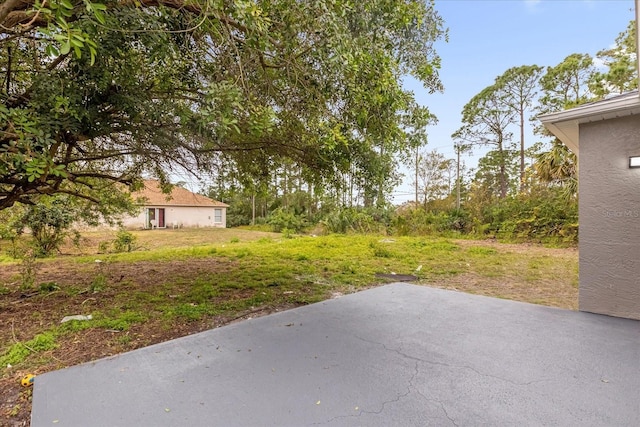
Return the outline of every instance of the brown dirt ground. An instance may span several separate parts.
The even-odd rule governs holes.
[[[4,344],[29,340],[46,325],[57,323],[66,315],[84,313],[109,307],[113,297],[125,287],[127,291],[143,290],[161,280],[178,280],[209,273],[223,274],[233,261],[226,261],[207,259],[192,259],[159,263],[147,262],[109,264],[105,273],[110,284],[119,282],[120,286],[110,286],[103,292],[93,294],[89,292],[89,285],[96,272],[96,266],[73,264],[79,267],[68,269],[69,263],[46,263],[39,268],[38,275],[58,284],[72,284],[78,288],[87,287],[87,291],[70,297],[67,293],[56,291],[46,294],[26,294],[16,290],[0,295],[0,343]],[[121,331],[93,328],[67,335],[59,339],[59,347],[41,355],[45,361],[34,375],[101,358],[210,329],[251,317],[256,317],[292,308],[292,305],[261,307],[229,317],[220,316],[207,318],[201,321],[162,323],[158,321],[135,324],[125,331]],[[0,427],[30,426],[31,397],[32,389],[20,387],[19,381],[27,372],[17,369],[0,377]],[[430,286],[505,297],[505,283],[492,283],[484,278],[483,291],[478,292],[479,278],[468,275],[459,275],[454,277],[438,279],[438,283],[427,283]],[[532,245],[509,245],[488,241],[477,242],[463,240],[455,242],[461,245],[496,246],[516,253],[538,251],[555,256],[573,256],[577,249],[550,249]],[[20,268],[16,265],[4,265],[0,270],[0,283],[10,283],[18,277]],[[550,304],[575,309],[577,298],[577,289],[562,290],[562,303]]]
[[[423,282],[421,283],[433,287],[531,303],[573,310],[578,310],[578,291],[577,284],[565,278],[541,279],[537,278],[533,281],[525,280],[522,276],[520,271],[515,271],[496,278],[482,277],[475,273],[469,273],[459,274],[449,278],[441,277],[435,281]],[[542,256],[548,256],[567,261],[576,261],[578,252],[577,247],[559,248],[547,248],[535,243],[522,243],[512,244],[502,243],[492,239],[485,240],[456,240],[455,243],[463,247],[477,246],[494,248],[500,253],[524,254]],[[564,271],[558,271],[557,274],[564,274]]]

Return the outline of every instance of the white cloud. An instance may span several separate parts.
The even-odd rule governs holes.
[[[524,0],[524,3],[526,8],[528,12],[534,13],[539,11],[539,5],[541,4],[542,0]]]
[[[607,68],[607,64],[601,59],[597,57],[596,57],[594,58],[593,59],[593,65],[596,66],[594,67],[600,71],[603,71]]]

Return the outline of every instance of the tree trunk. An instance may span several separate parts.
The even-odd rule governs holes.
[[[418,185],[418,181],[419,161],[419,150],[420,149],[416,148],[415,167],[415,207],[417,208],[419,202]]]
[[[525,106],[521,105],[520,112],[520,188],[520,192],[524,192],[525,188],[525,146],[524,123],[524,107]]]
[[[456,188],[457,186],[456,193],[457,191],[456,198],[456,209],[460,211],[460,148],[458,147],[456,148],[457,154],[456,176]]]
[[[256,195],[254,192],[252,195],[252,221],[251,225],[255,225],[256,211]]]
[[[498,141],[498,147],[500,167],[500,174],[499,178],[500,190],[500,196],[502,199],[506,198],[507,193],[506,172],[505,158],[504,154],[502,137],[500,137]]]

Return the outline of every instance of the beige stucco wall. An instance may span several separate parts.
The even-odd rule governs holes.
[[[146,212],[146,208],[165,208],[165,222],[166,228],[183,227],[226,227],[226,208],[202,207],[163,206],[162,206],[145,206],[137,216],[123,218],[123,225],[128,228],[145,228]],[[218,223],[214,222],[214,209],[222,209],[222,222]]]
[[[640,169],[629,169],[629,156],[640,156],[640,116],[629,116],[621,118],[580,125],[579,204],[580,231],[579,238],[580,275],[579,310],[640,320]]]

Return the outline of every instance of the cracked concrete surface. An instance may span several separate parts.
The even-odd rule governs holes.
[[[560,425],[603,426],[640,426],[640,322],[575,312],[405,284],[394,284],[300,308],[238,323],[110,358],[38,376],[34,388],[32,426],[391,426]]]

